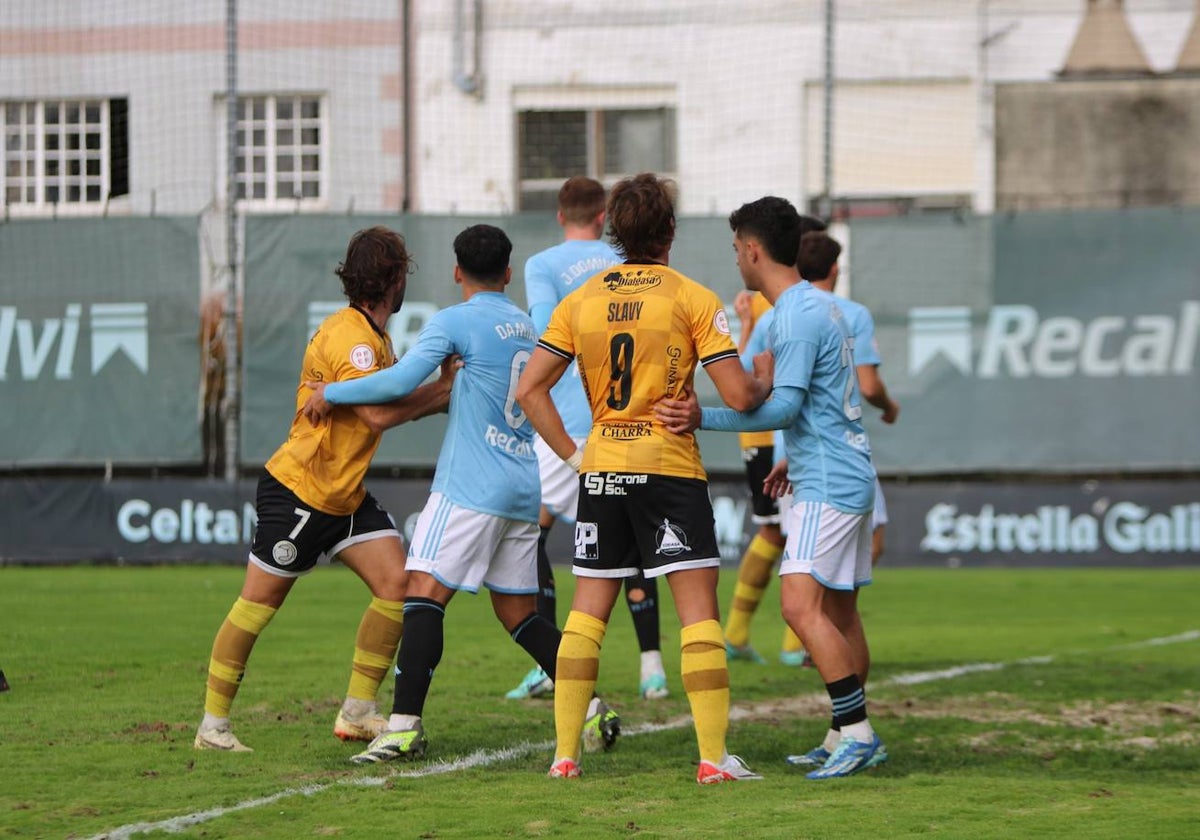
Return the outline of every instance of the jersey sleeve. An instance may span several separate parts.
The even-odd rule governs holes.
[[[548,304],[552,309],[559,299],[559,295],[550,272],[544,261],[536,255],[526,260],[524,278],[527,310],[532,314],[535,308]]]
[[[701,365],[706,365],[724,358],[738,359],[737,349],[732,340],[726,312],[719,298],[711,291],[698,285],[691,286],[691,316],[692,336],[696,346],[698,359]]]
[[[755,323],[741,358],[743,366],[748,372],[752,372],[754,356],[768,349],[767,337],[769,330],[770,324],[774,316],[774,309],[768,309]]]
[[[564,301],[555,308],[545,329],[537,345],[567,360],[573,360],[575,356],[574,338],[570,326],[571,305]]]
[[[795,310],[783,314],[777,309],[771,328],[772,337],[771,346],[774,356],[774,384],[776,388],[786,386],[806,390],[810,387],[812,374],[818,353],[817,337],[821,334],[820,324],[815,321],[818,316],[813,311]]]
[[[874,320],[867,308],[859,306],[853,323],[854,351],[855,365],[877,365],[881,364],[875,332]]]
[[[338,382],[361,378],[390,366],[393,360],[388,349],[388,344],[364,324],[359,328],[348,329],[342,328],[329,330],[326,335],[322,354],[325,362],[333,374],[331,381]]]

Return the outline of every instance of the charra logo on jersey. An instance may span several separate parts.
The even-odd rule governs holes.
[[[662,284],[662,274],[652,269],[638,269],[633,271],[614,271],[609,273],[603,278],[603,282],[610,292],[625,295],[637,294]]]
[[[90,363],[84,370],[96,376],[117,354],[123,355],[142,374],[148,373],[149,364],[147,303],[98,303],[87,306],[88,318],[83,317],[85,306],[79,303],[67,304],[62,318],[45,318],[39,328],[33,319],[18,318],[17,307],[0,306],[0,382],[8,378],[10,361],[15,355],[20,378],[29,381],[41,378],[47,369],[52,370],[54,379],[69,380],[75,376],[81,325],[90,326]]]
[[[991,307],[977,351],[974,345],[969,307],[921,307],[909,309],[909,376],[918,376],[939,357],[963,374],[991,380],[1004,375],[1016,379],[1082,376],[1091,378],[1177,376],[1192,376],[1200,340],[1200,301],[1184,301],[1177,314],[1104,315],[1085,321],[1068,315],[1043,318],[1029,305],[1004,305]]]
[[[691,550],[686,533],[677,525],[670,523],[668,519],[664,519],[656,534],[656,554],[674,556]]]

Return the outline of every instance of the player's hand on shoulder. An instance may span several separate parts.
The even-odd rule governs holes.
[[[701,420],[701,409],[694,391],[686,388],[681,394],[681,399],[662,398],[653,406],[656,417],[668,431],[678,434],[683,434],[693,431],[699,427]]]
[[[331,413],[333,406],[324,398],[325,382],[305,381],[304,386],[314,390],[300,411],[310,422],[314,426],[318,425]]]

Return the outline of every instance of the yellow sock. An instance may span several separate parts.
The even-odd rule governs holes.
[[[554,703],[557,744],[555,757],[579,760],[581,748],[581,736],[589,702],[593,696],[598,673],[600,648],[606,632],[606,623],[585,613],[571,610],[564,627],[557,654]]]
[[[364,700],[375,701],[380,686],[395,659],[403,628],[403,601],[387,601],[373,596],[357,631],[352,669],[347,692],[348,697]]]
[[[215,638],[210,659],[204,712],[215,717],[227,718],[242,679],[249,656],[259,635],[276,613],[276,608],[249,601],[239,597],[233,605]]]
[[[710,619],[683,627],[681,631],[681,665],[683,685],[687,694],[694,721],[701,760],[719,763],[724,757],[729,714],[730,696],[727,662],[720,625],[716,620]]]
[[[791,628],[785,624],[781,649],[782,652],[798,652],[803,650],[803,646],[799,638]]]
[[[737,581],[723,637],[734,645],[742,646],[748,643],[750,635],[750,623],[768,585],[772,568],[782,554],[782,548],[774,545],[758,534],[751,541],[739,564]]]

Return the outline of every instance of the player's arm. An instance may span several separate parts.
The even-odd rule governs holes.
[[[685,400],[660,400],[655,406],[656,416],[670,432],[687,433],[699,428],[707,430],[748,432],[787,428],[794,424],[800,413],[805,394],[805,389],[791,386],[781,386],[774,390],[770,399],[750,411],[739,411],[732,408],[700,407],[693,393],[689,393]]]
[[[420,385],[404,398],[381,405],[364,404],[351,406],[357,416],[375,432],[380,432],[398,425],[444,411],[448,408],[453,381],[457,372],[463,364],[460,356],[452,355],[442,362],[440,376],[436,380]]]
[[[773,361],[769,353],[755,355],[753,362],[754,374],[747,372],[739,358],[731,356],[715,360],[705,364],[704,368],[715,385],[720,396],[727,406],[739,411],[749,410],[761,404],[771,392],[773,376]]]
[[[550,395],[550,390],[558,381],[569,366],[570,359],[539,344],[530,359],[520,377],[516,395],[517,401],[535,429],[549,447],[561,458],[577,469],[583,454],[566,430]]]
[[[878,371],[878,366],[873,364],[866,364],[856,366],[856,373],[860,392],[866,401],[882,411],[881,421],[888,424],[894,423],[898,417],[900,407],[891,397]]]

